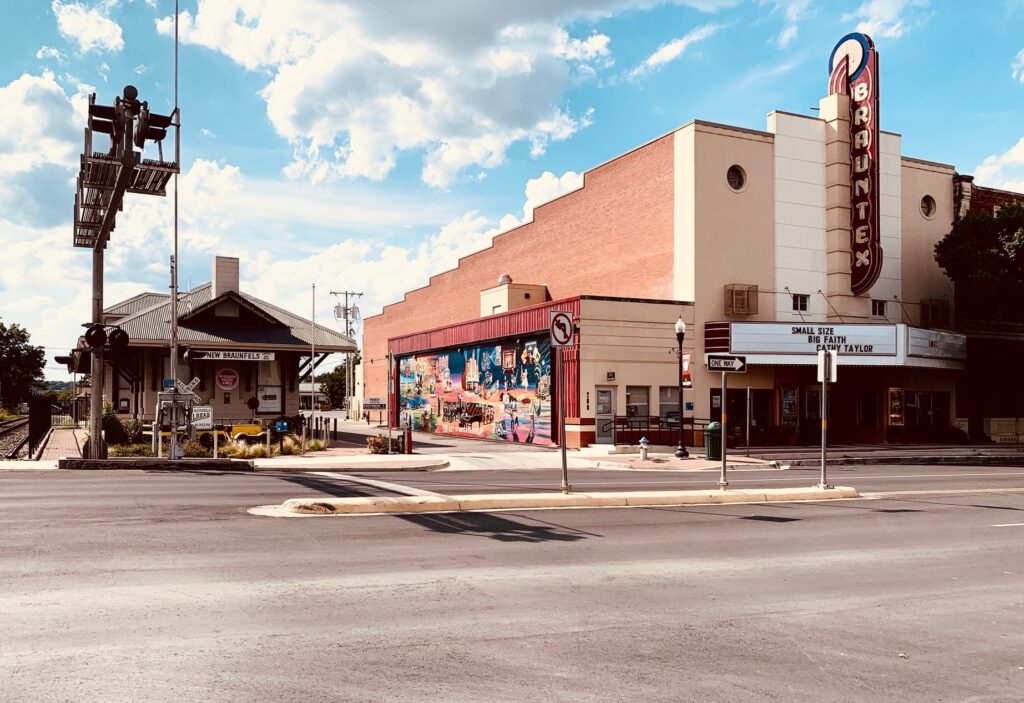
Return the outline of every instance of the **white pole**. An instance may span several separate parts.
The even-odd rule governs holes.
[[[387,448],[387,454],[391,454],[391,427],[392,423],[391,414],[391,409],[392,381],[392,359],[390,351],[387,356],[387,372],[388,376],[386,388],[387,392],[386,399],[387,429],[388,429]]]
[[[721,443],[721,470],[720,479],[718,485],[722,490],[726,490],[728,484],[726,472],[727,468],[727,449],[726,444],[727,422],[727,374],[724,370],[722,373],[722,409],[721,414],[722,418],[720,439]]]
[[[315,352],[315,292],[316,284],[312,283],[312,309],[311,332],[311,360],[310,364],[311,394],[310,437],[315,438],[316,437],[314,425],[315,417],[316,394],[315,379],[315,363],[316,359]]]
[[[173,390],[174,410],[172,414],[171,443],[168,457],[173,460],[181,457],[177,444],[177,410],[178,398],[177,379],[178,325],[178,267],[179,261],[178,220],[178,174],[174,173],[173,203],[173,258],[171,282],[172,288],[171,302],[170,377],[174,379],[175,384]],[[179,32],[178,27],[179,1],[175,0],[175,38],[174,61],[174,104],[175,118],[178,123],[175,143],[180,143],[180,113],[178,109],[178,74]],[[177,163],[180,170],[180,158],[176,152]]]

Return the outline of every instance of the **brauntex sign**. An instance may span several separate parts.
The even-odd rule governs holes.
[[[850,96],[851,224],[851,291],[855,295],[866,293],[878,279],[882,264],[882,250],[880,242],[879,109],[878,70],[878,57],[872,39],[863,33],[851,33],[842,38],[833,50],[829,64],[830,77],[829,94],[844,94]]]

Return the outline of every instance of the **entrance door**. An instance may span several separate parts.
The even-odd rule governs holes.
[[[596,394],[595,420],[596,424],[596,443],[609,444],[613,442],[614,404],[614,387],[596,387]]]

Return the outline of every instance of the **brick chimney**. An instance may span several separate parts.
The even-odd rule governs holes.
[[[239,292],[239,259],[235,257],[230,257],[216,256],[213,263],[212,293],[212,297],[215,298],[229,291]]]

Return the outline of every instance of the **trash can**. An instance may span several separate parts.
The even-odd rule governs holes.
[[[722,433],[722,427],[720,423],[716,422],[710,422],[704,430],[705,459],[710,460],[720,460],[722,457],[721,449]]]

